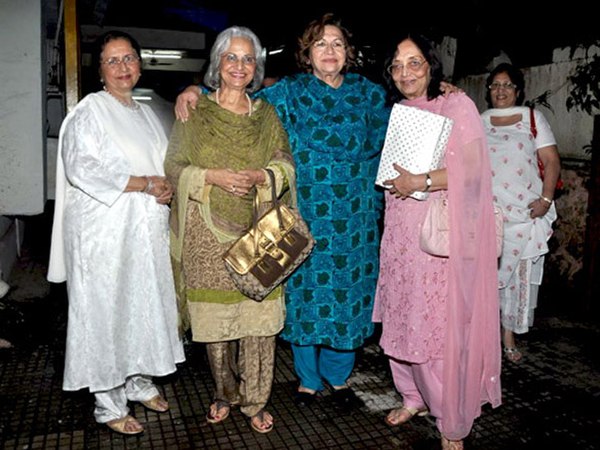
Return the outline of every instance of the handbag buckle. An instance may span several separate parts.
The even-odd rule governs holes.
[[[290,256],[284,251],[274,242],[268,239],[266,239],[264,243],[260,243],[266,253],[272,258],[283,268],[288,266],[292,263]]]

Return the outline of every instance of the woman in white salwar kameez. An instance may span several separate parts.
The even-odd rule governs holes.
[[[488,91],[486,99],[490,108],[482,116],[489,146],[494,198],[495,203],[502,209],[505,218],[503,249],[499,264],[499,290],[504,353],[508,361],[517,362],[523,355],[516,345],[514,334],[526,333],[532,325],[539,289],[543,274],[544,256],[548,251],[547,241],[552,234],[552,224],[557,218],[553,197],[560,172],[560,160],[554,136],[547,121],[541,112],[521,106],[524,98],[524,76],[518,69],[507,63],[502,63],[492,70],[487,80]],[[544,165],[544,180],[540,175],[537,161],[539,156]]]
[[[112,430],[125,434],[137,434],[143,431],[142,425],[128,413],[127,401],[138,401],[151,410],[164,413],[169,407],[150,378],[174,373],[177,364],[185,359],[177,324],[177,308],[169,252],[168,227],[169,204],[174,189],[164,176],[163,163],[168,140],[157,117],[148,106],[139,104],[132,99],[131,93],[140,76],[140,48],[130,35],[119,32],[108,32],[99,39],[97,55],[104,91],[89,94],[71,111],[62,124],[59,140],[56,199],[48,279],[53,282],[67,281],[69,301],[65,367],[63,389],[69,391],[87,388],[96,396],[94,415],[97,423],[106,423]]]

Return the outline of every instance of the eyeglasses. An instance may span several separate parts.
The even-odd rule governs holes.
[[[239,61],[245,66],[252,65],[256,64],[256,57],[249,55],[244,55],[240,57],[232,53],[228,53],[221,56],[227,64],[237,65]]]
[[[499,82],[493,82],[488,86],[489,90],[494,90],[505,89],[510,90],[515,89],[518,87],[516,85],[510,82],[501,83]]]
[[[345,50],[346,46],[344,42],[340,40],[335,40],[331,42],[327,42],[326,40],[322,39],[313,43],[313,47],[317,50],[323,52],[329,47],[330,47],[335,51],[341,52]]]
[[[119,66],[123,63],[128,66],[137,63],[141,59],[137,55],[131,54],[127,54],[121,58],[117,57],[111,57],[101,62],[107,65],[111,68],[115,68]]]
[[[416,72],[428,61],[419,59],[410,59],[406,65],[397,63],[398,64],[392,64],[386,68],[387,72],[392,75],[398,74],[403,72],[405,67],[409,70],[407,71]]]

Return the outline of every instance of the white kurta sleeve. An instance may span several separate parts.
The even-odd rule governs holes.
[[[556,140],[548,122],[544,115],[539,110],[534,110],[537,132],[537,136],[535,140],[536,149],[538,149],[553,145],[556,145]]]
[[[109,206],[113,204],[123,192],[128,182],[131,171],[123,155],[118,154],[111,145],[105,145],[108,138],[91,109],[86,106],[75,111],[71,120],[67,122],[64,131],[61,152],[64,164],[66,177],[73,186],[81,190],[91,197]]]

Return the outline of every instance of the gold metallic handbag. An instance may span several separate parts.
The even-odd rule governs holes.
[[[276,194],[274,173],[267,168],[271,183],[272,207],[258,219],[259,203],[258,193],[255,192],[253,222],[252,227],[231,246],[223,256],[226,268],[240,292],[254,300],[261,301],[275,288],[285,280],[308,256],[314,247],[315,241],[306,224],[296,209],[290,208],[279,202]]]

